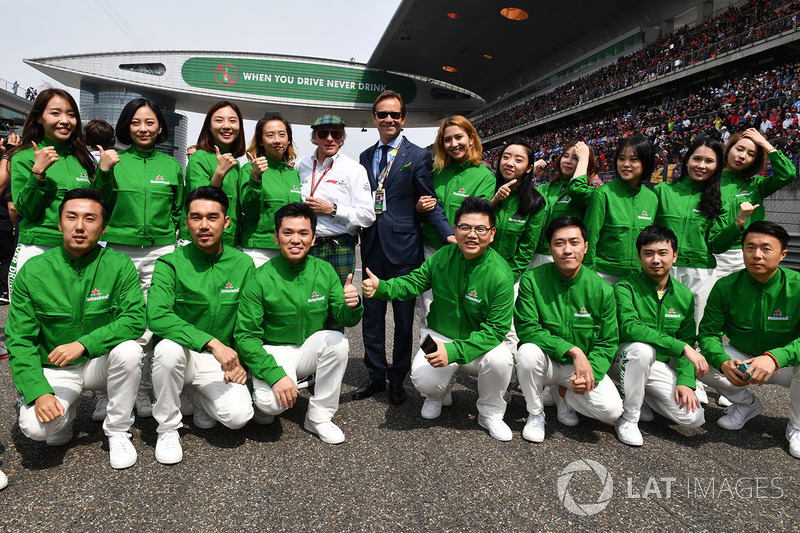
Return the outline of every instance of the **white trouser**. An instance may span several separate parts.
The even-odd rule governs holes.
[[[31,258],[42,254],[53,247],[50,246],[45,246],[26,244],[18,244],[9,267],[8,280],[8,287],[9,299],[12,292],[12,287],[13,281],[19,271],[27,260]]]
[[[311,335],[301,346],[277,346],[265,345],[263,349],[273,356],[276,362],[296,384],[298,380],[315,374],[316,383],[314,392],[309,401],[309,407],[306,417],[310,422],[319,423],[330,422],[338,409],[342,379],[346,369],[349,352],[349,342],[341,332],[330,330],[321,330]],[[253,376],[253,399],[257,407],[267,414],[278,415],[285,411],[285,407],[279,407],[273,390],[267,383]]]
[[[573,393],[570,378],[575,372],[574,365],[556,363],[534,343],[526,343],[519,347],[516,358],[518,379],[525,398],[528,412],[534,416],[543,412],[541,394],[544,387],[550,385],[564,386],[567,390],[565,400],[570,407],[583,415],[609,423],[614,422],[623,412],[622,400],[611,379],[606,374],[601,381],[596,383],[592,391],[582,394]]]
[[[513,319],[512,320],[511,327],[509,332],[504,339],[504,343],[511,353],[514,355],[516,354],[518,345],[519,339],[516,333],[515,325]],[[518,278],[513,287],[514,293],[514,301],[515,305],[518,297],[519,285],[520,281]]]
[[[631,422],[638,423],[643,402],[660,414],[680,425],[688,427],[700,427],[705,421],[703,409],[701,405],[693,412],[680,409],[674,398],[674,391],[677,384],[677,372],[667,364],[656,359],[656,350],[649,344],[638,342],[621,344],[609,372],[610,376],[619,380],[622,389],[623,411],[622,417]]]
[[[731,249],[720,254],[715,254],[717,265],[715,272],[716,279],[719,279],[737,271],[741,270],[745,268],[743,258],[743,250],[739,248],[737,249]]]
[[[156,401],[153,408],[153,416],[159,424],[157,430],[160,434],[169,429],[181,428],[180,395],[185,386],[194,404],[199,406],[211,417],[231,429],[240,429],[253,417],[253,409],[251,397],[246,385],[225,381],[224,372],[216,358],[209,352],[200,353],[186,348],[170,340],[165,339],[159,342],[154,349],[152,378]]]
[[[430,311],[430,308],[433,301],[433,294],[431,288],[420,295],[417,301],[417,307],[420,323],[420,328],[427,328],[428,324],[427,317]],[[427,244],[423,244],[424,260],[429,259],[437,250]]]
[[[137,271],[142,289],[146,300],[156,261],[160,257],[175,250],[175,245],[153,246],[137,246],[112,243],[109,247],[120,253],[127,255],[133,262]],[[139,391],[149,394],[152,389],[152,366],[153,348],[152,341],[153,333],[147,327],[142,337],[136,341],[142,346],[144,354],[144,361],[142,371],[142,376]]]
[[[106,436],[128,432],[134,420],[132,413],[142,366],[142,348],[134,341],[125,341],[115,347],[106,355],[88,360],[82,363],[61,368],[43,367],[44,375],[64,409],[65,415],[47,423],[40,423],[36,415],[33,403],[20,406],[19,425],[23,434],[36,441],[42,441],[69,425],[74,420],[81,394],[85,390],[107,390],[109,400],[103,429]]]
[[[613,285],[617,285],[615,284],[620,281],[623,277],[623,276],[597,271],[597,273],[599,276]]]
[[[800,429],[800,365],[780,368],[780,374],[774,373],[766,383],[779,385],[790,389],[789,397],[790,405],[789,419],[794,428]],[[705,384],[714,388],[722,395],[728,398],[732,403],[750,405],[756,398],[749,386],[739,387],[732,385],[722,373],[711,366],[708,375],[701,379]],[[731,358],[743,361],[750,359],[754,356],[747,354],[730,345],[725,345],[724,350]]]
[[[243,252],[253,259],[256,269],[272,259],[276,258],[280,253],[280,249],[251,248],[242,248]]]
[[[714,268],[698,268],[679,266],[673,266],[671,270],[671,274],[676,280],[685,285],[690,289],[694,296],[695,304],[695,319],[697,328],[699,329],[699,325],[704,313],[705,308],[710,292],[718,278]]]
[[[513,356],[503,342],[483,355],[478,357],[466,365],[451,363],[444,367],[434,367],[430,365],[421,349],[417,352],[412,362],[411,379],[417,391],[433,400],[443,400],[452,386],[456,370],[461,368],[473,375],[477,375],[478,396],[477,407],[479,414],[486,417],[503,417],[506,409],[506,403],[503,398],[510,381],[513,365]],[[435,339],[448,343],[453,341],[433,330],[425,328],[420,330],[422,340],[429,334]]]
[[[548,254],[538,254],[537,252],[534,256],[528,269],[532,269],[545,264],[554,262],[552,255]]]

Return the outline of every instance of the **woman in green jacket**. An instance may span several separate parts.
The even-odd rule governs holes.
[[[421,195],[416,207],[417,211],[422,214],[432,211],[438,201],[442,206],[449,223],[454,224],[455,213],[468,196],[475,196],[489,200],[494,194],[495,179],[490,170],[482,164],[482,144],[476,130],[469,120],[459,114],[441,119],[434,146],[433,179],[435,197]],[[447,243],[455,243],[455,236],[449,236],[447,242],[443,242],[431,225],[425,222],[422,229],[424,256],[426,260]],[[433,296],[431,291],[426,291],[419,299],[420,322],[426,327],[428,315]]]
[[[223,232],[223,243],[230,246],[239,246],[239,224],[240,220],[239,187],[241,167],[237,159],[245,154],[245,142],[242,130],[243,124],[242,114],[235,103],[224,100],[214,104],[208,111],[196,144],[197,149],[188,162],[186,168],[186,195],[201,187],[210,185],[221,188],[229,200],[229,208],[227,213],[231,220],[229,226]],[[181,241],[190,239],[183,217],[181,223]]]
[[[253,138],[247,150],[247,156],[250,161],[241,168],[239,196],[242,210],[241,231],[242,250],[253,259],[257,268],[280,254],[280,250],[274,239],[274,213],[283,206],[295,202],[302,202],[300,178],[293,166],[296,155],[293,145],[291,124],[278,112],[268,112],[257,122]]]
[[[59,207],[66,192],[71,189],[90,186],[95,170],[94,162],[85,145],[77,103],[69,93],[60,89],[45,89],[38,95],[24,123],[21,144],[8,151],[7,157],[11,158],[10,175],[13,202],[20,215],[18,243],[9,271],[8,279],[9,297],[15,275],[27,260],[51,248],[62,244],[63,238],[59,228]]]
[[[764,200],[794,180],[796,176],[796,168],[786,156],[767,141],[757,129],[749,128],[743,132],[731,136],[725,147],[721,189],[723,201],[729,205],[728,209],[730,213],[737,213],[740,203],[747,201],[756,208],[744,227],[755,221],[765,220]],[[717,262],[716,277],[720,278],[744,268],[741,244],[737,243],[730,250],[716,256]],[[773,169],[773,176],[763,176],[768,158]]]
[[[545,218],[542,225],[544,229],[554,220],[562,216],[572,216],[582,221],[589,199],[594,188],[588,182],[588,176],[596,175],[598,168],[592,148],[582,141],[575,141],[566,145],[557,162],[556,174],[550,182],[540,185],[537,190],[541,193],[545,200]],[[549,252],[549,244],[545,237],[545,231],[541,231],[531,266],[533,268],[553,261],[552,257]]]
[[[596,189],[591,197],[584,221],[589,233],[589,247],[583,263],[596,271],[600,276],[613,284],[623,277],[640,269],[635,242],[639,233],[644,227],[653,225],[658,207],[658,201],[654,193],[642,184],[651,178],[655,165],[655,148],[647,138],[638,135],[621,141],[614,158],[617,176],[610,182]]]
[[[93,186],[100,190],[111,212],[105,235],[108,246],[130,257],[136,267],[142,288],[146,297],[157,258],[175,249],[179,221],[184,209],[184,183],[182,170],[176,159],[157,150],[156,144],[166,141],[169,136],[168,126],[159,107],[149,99],[138,98],[131,101],[123,108],[116,126],[116,134],[119,142],[130,147],[119,152],[115,150],[100,150],[100,159]],[[152,332],[148,329],[139,341],[145,353],[141,384],[135,405],[137,414],[142,417],[152,416],[150,368],[152,360]]]

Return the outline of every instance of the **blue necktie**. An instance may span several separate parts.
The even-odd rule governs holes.
[[[387,165],[387,156],[388,152],[392,147],[388,145],[384,145],[379,148],[382,150],[381,158],[379,164],[379,168],[378,173],[379,175],[383,173]]]

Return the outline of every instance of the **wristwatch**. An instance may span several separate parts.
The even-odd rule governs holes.
[[[332,203],[332,207],[333,205],[330,215],[331,217],[335,217],[337,212],[337,205],[336,203]]]

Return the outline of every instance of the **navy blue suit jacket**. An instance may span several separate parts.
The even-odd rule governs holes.
[[[383,186],[385,191],[387,210],[376,217],[375,223],[362,232],[362,259],[365,263],[377,233],[384,253],[394,265],[420,265],[423,260],[421,229],[422,220],[417,214],[415,207],[420,196],[426,195],[435,197],[432,179],[432,163],[430,155],[427,151],[411,143],[404,136]],[[452,233],[452,228],[445,215],[441,205],[437,200],[437,205],[426,217],[443,240]],[[374,167],[375,152],[379,143],[377,143],[360,154],[359,162],[366,168],[372,192],[378,188]]]

